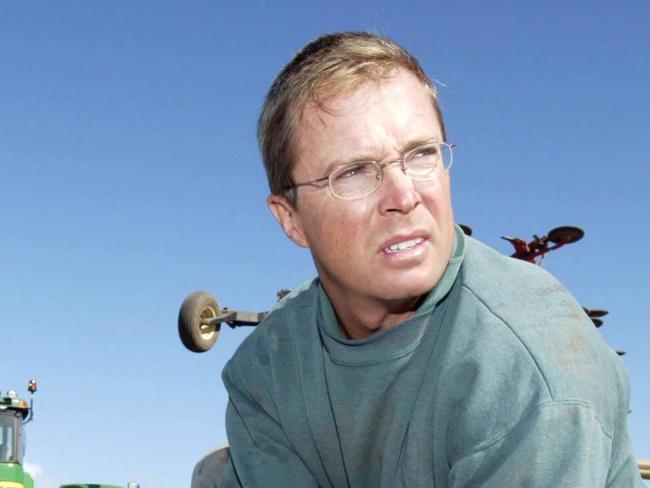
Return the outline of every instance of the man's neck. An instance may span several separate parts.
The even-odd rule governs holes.
[[[417,309],[423,300],[424,296],[392,301],[383,302],[371,301],[352,304],[348,298],[332,296],[328,293],[333,308],[336,314],[341,332],[346,337],[350,339],[362,339],[378,332],[393,328],[414,315]]]

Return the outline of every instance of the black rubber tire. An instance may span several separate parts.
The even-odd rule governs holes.
[[[221,312],[217,301],[210,293],[203,291],[195,291],[186,297],[181,306],[178,318],[178,330],[180,338],[184,346],[191,351],[196,352],[205,352],[212,348],[218,337],[220,329],[220,324],[209,326],[202,325],[202,320],[216,317]]]
[[[581,239],[584,235],[584,231],[578,227],[568,226],[561,226],[563,227],[558,227],[551,230],[548,235],[548,241],[559,244],[567,244],[575,242]]]

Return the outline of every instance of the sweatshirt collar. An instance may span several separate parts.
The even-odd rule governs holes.
[[[386,361],[407,355],[419,345],[432,327],[434,312],[439,304],[451,289],[456,279],[464,256],[465,242],[464,233],[457,225],[452,256],[440,280],[427,295],[413,316],[388,330],[378,332],[365,338],[356,340],[344,338],[341,334],[337,317],[330,300],[320,282],[318,284],[318,323],[321,336],[325,346],[332,360],[337,364],[360,365]]]

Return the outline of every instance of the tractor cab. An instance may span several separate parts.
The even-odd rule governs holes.
[[[27,401],[18,398],[14,391],[8,391],[6,396],[0,396],[0,463],[13,463],[22,464],[25,450],[25,438],[23,424],[30,420],[31,416],[31,409]]]
[[[23,470],[23,460],[25,452],[25,442],[24,425],[31,420],[33,416],[32,401],[28,402],[18,397],[15,391],[9,390],[4,394],[0,394],[0,487],[33,488],[33,479],[30,474]],[[28,385],[29,392],[33,394],[36,390],[36,382],[32,379]]]

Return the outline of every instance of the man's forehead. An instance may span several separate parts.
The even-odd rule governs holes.
[[[296,139],[298,152],[323,150],[330,154],[341,153],[341,157],[357,157],[362,158],[365,153],[369,159],[381,156],[380,152],[388,147],[398,150],[410,145],[415,139],[420,141],[438,137],[440,127],[430,94],[425,86],[409,72],[403,71],[387,78],[368,80],[352,89],[320,101],[311,101],[306,103],[298,118],[294,135]],[[383,115],[386,106],[393,112],[392,116],[393,127],[385,127],[386,121],[379,121],[378,117]],[[408,93],[410,97],[408,110],[401,105],[401,98],[393,99],[395,86],[399,86],[397,95],[403,97]],[[406,91],[403,86],[410,86],[411,91]],[[419,123],[411,124],[415,117]],[[429,121],[428,125],[421,121]],[[382,97],[385,91],[387,96]]]

